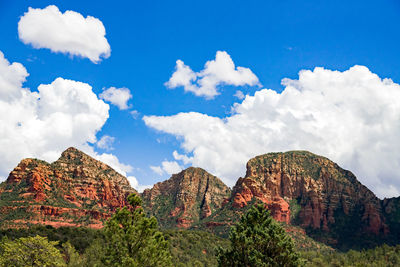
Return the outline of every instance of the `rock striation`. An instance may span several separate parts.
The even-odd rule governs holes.
[[[223,205],[224,202],[230,197],[231,191],[220,179],[199,168],[191,167],[176,174],[172,175],[172,177],[166,181],[155,184],[152,189],[146,189],[141,196],[143,200],[145,209],[150,215],[154,215],[158,220],[161,227],[175,227],[188,228],[192,225],[209,216]]]
[[[301,226],[330,231],[330,226],[336,223],[339,217],[352,217],[352,221],[356,217],[365,232],[377,234],[387,232],[387,227],[384,223],[380,200],[367,188],[360,183],[352,173],[341,168],[336,164],[326,158],[304,151],[293,151],[285,153],[272,153],[259,156],[252,159],[248,162],[246,176],[238,180],[233,191],[233,206],[242,206],[247,204],[251,199],[255,198],[266,204],[276,219],[280,221],[290,222],[290,215],[289,204],[301,206],[296,217]]]
[[[264,203],[266,208],[270,210],[273,217],[278,221],[302,227],[309,234],[327,243],[333,244],[353,238],[363,238],[368,236],[385,237],[390,231],[383,212],[381,200],[376,197],[370,190],[361,184],[351,172],[341,168],[335,163],[324,157],[304,151],[291,151],[284,153],[271,153],[255,157],[248,161],[246,174],[244,178],[239,178],[233,189],[229,203],[210,217],[204,222],[206,226],[217,225],[224,223],[230,224],[239,218],[249,205],[258,202]],[[219,225],[217,232],[222,229]]]
[[[9,175],[8,179],[0,185],[0,224],[4,227],[18,227],[31,224],[42,224],[56,226],[87,226],[95,228],[101,228],[104,221],[118,208],[126,205],[126,197],[131,193],[137,193],[129,184],[127,179],[107,165],[74,148],[69,148],[64,151],[59,159],[51,164],[37,159],[25,159],[20,162]]]

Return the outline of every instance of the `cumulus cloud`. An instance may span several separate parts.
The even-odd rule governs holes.
[[[234,114],[225,118],[214,117],[195,112],[181,113],[171,116],[143,116],[147,126],[176,136],[187,153],[193,153],[192,164],[204,168],[223,179],[231,187],[239,177],[245,175],[245,164],[251,157],[268,152],[295,150],[307,150],[327,157],[355,173],[360,181],[369,187],[380,197],[398,196],[400,191],[400,86],[389,79],[382,79],[363,66],[355,66],[343,72],[318,68],[300,71],[298,80],[283,79],[282,83],[285,87],[282,93],[267,89],[258,90],[253,96],[246,96],[242,103],[236,103],[233,107]]]
[[[240,100],[243,100],[245,97],[244,93],[241,91],[239,90],[238,89],[234,95],[236,97]]]
[[[193,161],[193,157],[189,157],[186,155],[179,154],[176,150],[174,151],[173,152],[173,156],[175,160],[177,160],[181,161],[186,165],[192,162]]]
[[[21,97],[22,95],[22,85],[25,81],[27,76],[29,75],[27,71],[23,65],[19,63],[13,62],[15,63],[10,64],[7,59],[5,59],[4,55],[0,50],[0,99],[5,100],[10,100],[14,98]]]
[[[105,135],[103,136],[102,136],[100,140],[96,142],[97,147],[110,151],[109,150],[114,150],[113,146],[112,146],[115,140],[115,138],[111,136]]]
[[[59,52],[76,56],[87,58],[95,63],[99,62],[102,58],[109,58],[111,51],[110,46],[105,36],[106,32],[103,23],[98,19],[91,16],[83,17],[79,12],[70,11],[60,12],[57,6],[51,5],[43,9],[29,7],[28,11],[20,19],[18,23],[18,32],[20,40],[26,44],[31,44],[35,49],[45,48],[49,49],[53,52]]]
[[[159,166],[150,166],[150,169],[157,174],[161,176],[162,176],[164,172],[163,169]]]
[[[86,144],[87,145],[78,145],[77,147],[89,155],[96,159],[105,163],[111,167],[116,171],[124,176],[127,176],[127,173],[131,172],[133,169],[132,165],[121,163],[119,160],[115,155],[108,153],[104,153],[100,154],[94,151],[92,146],[90,146]]]
[[[99,96],[103,99],[115,105],[121,110],[125,110],[129,108],[128,102],[132,97],[132,96],[129,89],[127,88],[121,88],[111,87],[109,88],[104,90]]]
[[[258,77],[248,68],[240,67],[236,67],[233,61],[228,53],[224,51],[217,51],[215,59],[206,62],[204,69],[199,72],[195,72],[181,60],[177,60],[175,71],[169,80],[169,81],[164,84],[169,88],[184,87],[184,91],[191,92],[197,96],[201,96],[207,99],[211,99],[220,94],[218,86],[227,85],[239,86],[250,85],[250,86],[259,85]]]
[[[175,161],[168,161],[166,160],[161,163],[161,166],[150,166],[150,169],[156,173],[161,176],[164,174],[166,174],[170,175],[178,173],[182,170],[182,166],[181,166]]]
[[[163,161],[161,165],[162,165],[162,169],[169,175],[175,174],[180,172],[182,169],[182,167],[175,161]]]
[[[131,186],[132,187],[138,191],[140,193],[142,193],[144,190],[152,187],[152,185],[143,185],[139,184],[138,179],[137,181],[136,177],[132,176],[128,176],[127,178]]]
[[[49,84],[41,84],[37,89],[37,93],[21,86],[29,74],[20,63],[9,63],[0,51],[0,177],[6,177],[22,158],[33,157],[43,159],[50,162],[56,160],[60,155],[62,151],[71,146],[77,147],[92,156],[108,164],[123,175],[132,170],[131,166],[120,163],[115,155],[105,153],[101,154],[96,153],[90,143],[96,142],[96,134],[102,127],[109,116],[109,106],[97,97],[89,84],[66,79],[58,78]]]

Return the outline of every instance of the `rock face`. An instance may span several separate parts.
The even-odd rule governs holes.
[[[396,197],[398,198],[391,198],[382,200],[382,205],[385,218],[390,230],[390,237],[391,237],[389,241],[393,241],[387,243],[398,244],[400,241],[400,197]]]
[[[381,201],[369,190],[359,182],[352,173],[341,168],[336,164],[326,158],[304,151],[293,151],[284,153],[270,153],[248,160],[246,176],[239,179],[233,189],[229,204],[209,218],[206,223],[210,225],[224,221],[237,220],[241,213],[245,211],[248,205],[257,201],[264,203],[276,220],[287,223],[300,226],[310,234],[325,240],[329,243],[344,242],[345,239],[357,236],[361,238],[364,234],[375,236],[385,236],[389,231],[383,214]]]
[[[97,228],[102,227],[104,221],[118,208],[126,205],[126,196],[135,191],[129,184],[126,178],[115,171],[107,165],[94,159],[75,148],[70,148],[63,152],[60,158],[52,164],[36,159],[23,159],[10,174],[7,180],[0,185],[0,225],[4,227],[18,227],[27,224],[43,224],[57,226],[87,226]]]
[[[225,200],[229,199],[231,191],[221,180],[202,169],[191,167],[177,174],[173,175],[170,179],[160,183],[155,184],[152,189],[147,189],[141,194],[144,204],[145,209],[150,215],[154,215],[158,220],[161,227],[178,227],[187,228],[200,220],[209,216],[215,211],[221,207]]]
[[[289,203],[301,206],[296,217],[301,226],[329,231],[331,225],[337,224],[338,216],[352,218],[353,223],[357,221],[365,232],[377,234],[384,233],[387,229],[382,216],[380,201],[373,193],[360,183],[352,173],[342,169],[335,163],[323,157],[302,151],[294,151],[285,153],[272,153],[259,156],[252,159],[247,163],[247,170],[245,178],[239,179],[233,191],[234,206],[242,206],[247,204],[251,199],[255,198],[267,204],[272,213],[277,220],[288,222],[290,218]]]

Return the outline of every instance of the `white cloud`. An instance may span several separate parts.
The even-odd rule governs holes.
[[[110,87],[102,92],[99,96],[103,99],[115,105],[121,110],[125,110],[129,108],[129,106],[127,103],[132,96],[129,89],[127,88],[122,88]]]
[[[22,85],[25,81],[27,76],[29,75],[27,71],[23,65],[15,62],[11,64],[5,59],[4,55],[0,50],[0,99],[7,100],[11,100],[12,98],[21,97],[22,93]]]
[[[112,146],[115,140],[115,138],[111,136],[105,135],[104,136],[103,135],[99,141],[97,141],[96,146],[102,149],[109,150],[107,151],[115,149]]]
[[[131,166],[120,163],[115,155],[105,153],[101,154],[96,153],[90,143],[96,142],[96,133],[101,129],[108,118],[109,106],[97,97],[92,90],[91,86],[85,83],[59,78],[55,80],[50,84],[40,84],[37,92],[33,92],[26,88],[22,88],[22,84],[28,74],[25,68],[19,63],[9,63],[0,51],[0,177],[7,177],[9,172],[24,158],[33,157],[45,160],[50,162],[56,160],[60,155],[62,151],[71,146],[77,147],[92,156],[108,164],[119,172],[124,175],[132,170]]]
[[[175,160],[179,160],[183,162],[186,165],[192,162],[193,161],[193,157],[189,157],[186,155],[179,154],[176,150],[174,151],[173,152],[173,156]]]
[[[150,166],[150,169],[154,172],[161,176],[162,176],[164,172],[160,166]]]
[[[245,174],[245,164],[251,157],[268,152],[295,150],[307,150],[327,157],[355,173],[360,181],[369,187],[380,197],[398,196],[400,191],[400,86],[389,79],[382,79],[362,66],[355,66],[344,72],[316,68],[312,71],[304,70],[300,72],[298,80],[283,79],[282,83],[286,88],[280,93],[266,89],[256,92],[254,96],[246,96],[242,103],[233,105],[234,114],[224,119],[194,112],[182,113],[172,116],[144,116],[145,123],[150,127],[179,137],[183,149],[188,153],[193,153],[192,165],[203,167],[223,179],[231,187],[237,179]]]
[[[127,178],[131,186],[136,189],[139,193],[142,193],[144,190],[152,187],[152,185],[143,185],[139,184],[138,179],[137,181],[136,177],[132,176],[128,176]]]
[[[259,85],[258,77],[248,68],[240,67],[236,67],[229,54],[224,51],[217,51],[215,60],[211,60],[206,63],[203,70],[197,73],[193,72],[189,66],[185,65],[183,61],[177,59],[175,71],[169,80],[169,81],[164,84],[169,88],[184,87],[185,91],[191,92],[197,96],[201,96],[207,99],[211,99],[220,94],[218,87],[222,85],[231,85],[236,86],[251,85],[249,86]]]
[[[164,161],[161,163],[162,167],[163,171],[164,171],[169,175],[175,174],[180,172],[182,169],[182,167],[175,161]]]
[[[121,163],[118,158],[114,155],[109,153],[105,153],[99,154],[93,151],[92,147],[86,146],[78,146],[80,149],[94,158],[105,163],[111,167],[116,171],[124,176],[127,176],[127,173],[131,172],[134,168],[130,165]]]
[[[29,7],[28,11],[23,15],[18,23],[18,32],[20,40],[26,44],[31,44],[35,49],[43,48],[47,48],[54,52],[60,52],[66,54],[88,58],[95,63],[99,62],[103,58],[109,58],[111,51],[110,46],[105,36],[106,32],[103,23],[98,19],[91,16],[84,17],[79,13],[72,11],[66,11],[62,14],[57,6],[51,5],[43,9]]]
[[[154,172],[161,176],[164,174],[172,175],[173,174],[179,173],[182,169],[182,167],[175,161],[168,161],[166,160],[161,163],[161,166],[150,166],[150,169]]]
[[[140,113],[136,110],[132,110],[130,113],[133,118],[133,119],[137,119],[139,117]]]
[[[239,90],[238,89],[234,95],[236,97],[240,100],[243,100],[245,97],[244,93],[241,91]]]

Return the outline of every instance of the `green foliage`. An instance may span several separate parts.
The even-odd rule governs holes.
[[[158,229],[157,220],[153,217],[150,218],[146,217],[141,206],[141,200],[137,195],[133,194],[127,198],[131,206],[128,210],[127,206],[118,210],[107,223],[104,230],[105,236],[105,253],[102,259],[103,263],[107,266],[172,266],[171,256],[169,250],[169,246],[162,233]]]
[[[301,210],[301,205],[299,204],[297,199],[291,199],[289,202],[291,222],[294,222],[296,225],[298,220],[298,215]]]
[[[37,236],[33,237],[20,238],[14,241],[12,241],[7,238],[3,238],[0,244],[0,266],[13,266],[17,267],[24,266],[66,266],[61,253],[55,246],[59,243],[58,242],[50,241],[44,237]]]
[[[153,200],[154,202],[151,207],[147,206],[145,206],[151,204],[149,203],[144,203],[144,207],[146,211],[147,215],[156,217],[161,228],[165,229],[166,228],[172,228],[177,225],[176,224],[176,218],[169,216],[170,212],[174,209],[174,199],[173,195],[159,195]],[[179,213],[178,216],[180,215]]]
[[[229,249],[220,249],[218,257],[218,266],[224,266],[297,266],[302,265],[299,254],[295,252],[293,242],[280,225],[274,221],[270,214],[263,205],[259,204],[254,206],[243,216],[238,224],[232,228],[229,237],[231,243]]]
[[[82,258],[72,245],[68,242],[67,242],[62,245],[62,249],[64,256],[64,258],[66,262],[68,267],[78,267],[82,266],[83,262]]]
[[[104,254],[105,254],[105,250],[104,239],[95,239],[91,244],[85,251],[85,252],[82,257],[83,258],[82,267],[99,267],[104,266],[104,265],[101,260]]]
[[[73,247],[78,250],[79,253],[83,253],[87,247],[89,247],[95,240],[99,239],[103,239],[103,235],[102,231],[88,228],[80,227],[62,227],[56,228],[49,226],[36,225],[29,228],[13,229],[6,229],[0,230],[0,238],[5,236],[12,240],[14,240],[23,237],[30,237],[38,235],[45,237],[52,241],[59,241],[59,244],[70,242]]]
[[[306,266],[315,267],[331,267],[335,266],[356,267],[381,267],[385,266],[391,267],[400,266],[400,245],[393,247],[387,245],[383,245],[373,249],[358,251],[351,250],[345,253],[332,251],[328,253],[323,253],[314,251],[304,252],[303,251],[302,256],[306,261]]]
[[[217,259],[216,255],[218,247],[228,247],[229,243],[228,239],[221,238],[210,233],[202,231],[186,230],[165,230],[164,233],[165,238],[169,241],[171,254],[173,258],[174,266],[185,266],[189,267],[194,266],[217,266]]]

